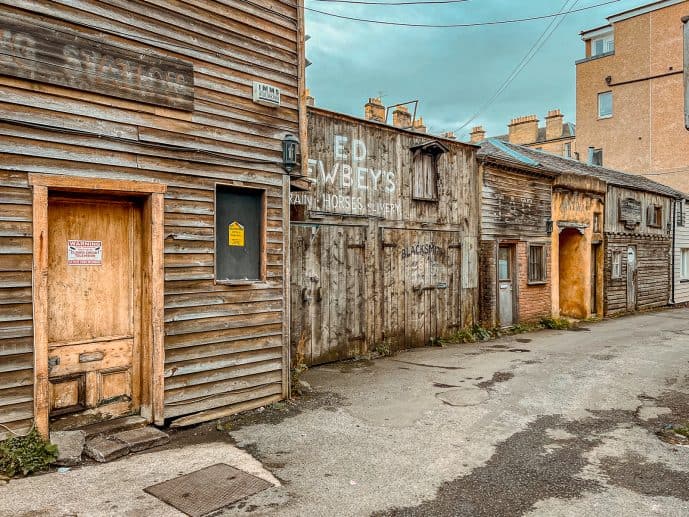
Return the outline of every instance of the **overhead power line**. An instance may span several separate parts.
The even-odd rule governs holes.
[[[378,1],[355,0],[313,0],[320,2],[352,4],[374,5],[387,6],[421,5],[428,4],[450,4],[466,2],[470,0],[438,0],[416,1],[384,1],[376,2]]]
[[[551,18],[563,17],[569,14],[583,11],[619,2],[621,0],[609,0],[607,1],[575,9],[571,9],[567,11],[538,16],[521,18],[470,23],[442,24],[425,24],[396,22],[385,20],[360,18],[333,13],[303,6],[305,10],[316,13],[341,19],[366,23],[394,26],[421,28],[462,28],[516,23],[532,21]],[[342,2],[352,3],[356,0],[342,0]]]
[[[567,13],[574,12],[572,9],[581,0],[575,0],[571,7],[566,11],[568,5],[570,4],[571,0],[566,0],[559,11],[563,14],[559,19],[554,17],[540,36],[534,43],[529,50],[508,76],[502,84],[483,106],[456,130],[458,132],[465,128],[489,108],[509,86],[512,82],[519,74],[531,61],[563,21]]]

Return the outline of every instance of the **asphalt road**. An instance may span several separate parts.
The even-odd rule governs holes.
[[[101,465],[91,465],[10,482],[0,487],[0,516],[96,516],[167,517],[183,515],[143,490],[147,487],[220,462],[263,478],[275,486],[221,511],[222,515],[337,516],[650,516],[689,516],[689,447],[662,442],[655,432],[672,423],[689,422],[689,309],[675,309],[595,323],[580,331],[542,331],[480,344],[418,349],[383,360],[343,363],[310,369],[304,376],[315,391],[297,401],[243,414],[219,425],[212,423],[173,434],[170,445]]]
[[[439,516],[689,515],[689,447],[662,442],[654,433],[668,424],[689,421],[689,309],[675,309],[595,323],[579,331],[543,331],[481,344],[416,350],[376,362],[346,363],[315,368],[303,376],[316,392],[292,409],[237,420],[232,436],[284,483],[225,511],[224,516],[246,512],[251,515],[338,516],[348,515]]]

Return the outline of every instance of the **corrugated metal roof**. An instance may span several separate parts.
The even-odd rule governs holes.
[[[499,159],[542,169],[549,172],[559,174],[575,174],[597,178],[609,184],[639,190],[652,192],[675,198],[689,198],[688,195],[649,179],[643,176],[630,174],[608,168],[586,164],[574,159],[567,158],[526,147],[513,144],[493,139],[489,139],[481,143],[481,148],[478,153],[478,157],[493,157]]]

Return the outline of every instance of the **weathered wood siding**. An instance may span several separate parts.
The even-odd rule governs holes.
[[[675,214],[676,223],[675,228],[674,269],[674,303],[685,303],[689,302],[689,279],[683,278],[681,271],[681,259],[682,249],[689,249],[689,220],[686,219],[689,214],[689,205],[685,201],[676,203]],[[683,210],[683,215],[678,214]]]
[[[551,205],[552,183],[551,179],[530,174],[519,173],[513,170],[486,165],[482,169],[483,174],[481,234],[482,240],[504,239],[511,240],[546,239],[546,221],[551,218]]]
[[[515,292],[516,309],[515,316],[518,321],[533,321],[550,314],[551,298],[551,268],[547,267],[547,280],[544,284],[533,285],[528,282],[528,243],[542,243],[546,245],[549,266],[551,256],[546,224],[551,217],[552,189],[552,179],[506,166],[499,165],[486,160],[481,165],[482,186],[481,223],[481,283],[481,323],[489,328],[497,325],[497,268],[496,260],[499,241],[508,241],[517,245],[515,256],[516,263]]]
[[[421,345],[477,321],[478,290],[479,181],[475,157],[476,148],[465,144],[366,121],[312,107],[308,113],[309,141],[309,177],[316,182],[309,193],[292,192],[292,203],[302,220],[292,220],[292,346],[296,357],[311,364],[360,355],[379,347],[391,349]],[[414,152],[418,145],[437,142],[447,150],[437,158],[437,201],[414,199]]]
[[[31,25],[81,36],[137,54],[182,61],[193,65],[193,110],[185,111],[4,75],[0,75],[0,355],[0,423],[13,429],[29,428],[32,417],[32,390],[31,195],[26,174],[37,173],[162,182],[168,185],[165,203],[165,418],[172,418],[199,412],[210,418],[219,412],[252,407],[281,398],[287,391],[287,310],[285,302],[288,182],[281,167],[281,142],[286,133],[299,134],[299,10],[296,0],[174,2],[169,0],[82,0],[70,1],[0,0],[0,18],[18,17]],[[243,286],[217,285],[214,281],[214,191],[216,182],[265,189],[267,196],[266,282]],[[252,103],[252,82],[258,80],[282,88],[282,107],[274,108]],[[0,59],[0,74],[12,65],[5,54]]]
[[[642,309],[662,306],[668,304],[671,296],[671,249],[672,243],[670,226],[672,218],[672,199],[666,196],[609,185],[607,190],[605,214],[605,314],[617,314],[627,311],[627,250],[629,246],[636,246],[637,275],[637,309]],[[626,227],[620,212],[620,202],[624,199],[633,199],[641,204],[641,221],[637,224]],[[647,208],[650,204],[662,207],[662,219],[659,226],[649,226]],[[612,257],[614,252],[621,252],[622,277],[616,279],[612,277]]]

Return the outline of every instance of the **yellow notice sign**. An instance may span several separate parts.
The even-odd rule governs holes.
[[[244,226],[234,220],[229,226],[229,246],[245,247],[245,231]]]

